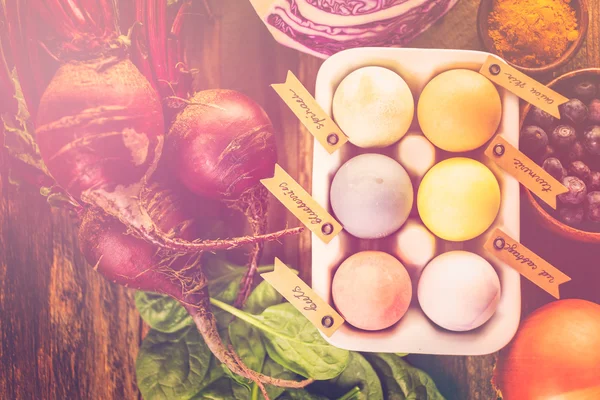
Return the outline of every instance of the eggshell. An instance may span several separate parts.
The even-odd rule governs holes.
[[[386,253],[378,251],[364,251],[352,255],[341,264],[334,276],[332,286],[332,294],[335,306],[344,319],[351,325],[357,328],[371,331],[384,329],[390,327],[401,319],[408,309],[412,295],[412,288],[410,278],[402,263],[392,256]]]
[[[421,222],[410,217],[403,226],[394,236],[394,245],[392,253],[401,261],[406,268],[412,281],[413,289],[413,296],[416,296],[417,290],[417,284],[423,270],[429,261],[435,257],[437,249],[437,239]]]
[[[406,169],[410,177],[417,182],[421,180],[426,173],[436,162],[436,151],[435,147],[424,135],[419,132],[408,132],[401,140],[398,144],[396,151],[397,159]]]
[[[483,258],[476,254],[464,251],[451,251],[438,256],[429,263],[423,271],[418,284],[418,301],[424,313],[435,323],[441,327],[453,331],[468,331],[479,327],[488,321],[495,313],[501,295],[501,291],[499,278],[493,267]]]
[[[484,164],[469,158],[456,157],[442,161],[430,169],[421,182],[417,196],[417,206],[419,214],[425,226],[437,236],[447,241],[464,241],[472,239],[484,233],[494,221],[499,211],[501,198],[499,185],[495,176]]]
[[[502,106],[500,96],[494,84],[487,78],[475,71],[464,69],[454,69],[440,74],[431,80],[423,90],[420,96],[417,108],[418,121],[421,128],[426,137],[436,146],[444,150],[452,152],[461,152],[473,150],[483,145],[494,135],[500,123],[502,112]]]
[[[372,239],[386,237],[399,229],[407,219],[412,208],[414,192],[409,176],[401,165],[390,157],[379,154],[362,154],[351,159],[340,167],[332,182],[330,190],[330,199],[332,208],[337,218],[347,232],[359,238],[366,239]]]
[[[414,100],[410,89],[405,81],[397,74],[389,69],[376,66],[370,66],[355,70],[344,78],[336,90],[333,98],[332,111],[334,120],[354,145],[364,148],[379,148],[388,146],[396,142],[405,135],[410,126],[414,116]]]

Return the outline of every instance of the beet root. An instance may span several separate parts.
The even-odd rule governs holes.
[[[197,195],[219,199],[236,199],[247,190],[260,183],[261,179],[272,177],[277,159],[276,147],[272,123],[264,110],[248,96],[233,90],[216,89],[198,92],[189,101],[170,128],[165,147],[165,155],[174,174],[189,190]]]
[[[253,235],[257,236],[265,234],[267,230],[266,218],[268,210],[268,193],[259,180],[272,177],[277,159],[277,154],[272,122],[262,107],[249,97],[237,91],[219,89],[198,92],[187,102],[187,106],[177,117],[170,130],[165,146],[165,157],[173,172],[184,185],[195,194],[223,200],[232,208],[241,211],[249,222]],[[242,306],[251,290],[253,278],[262,254],[263,243],[255,243],[249,255],[248,272],[243,280],[236,306]]]
[[[80,62],[72,61],[62,65],[58,70],[41,98],[36,123],[36,135],[43,160],[56,182],[78,199],[83,191],[94,188],[112,188],[117,185],[128,185],[140,181],[149,171],[162,151],[164,124],[160,100],[148,81],[128,59],[103,59],[102,62]]]
[[[256,382],[267,399],[264,383],[283,387],[298,388],[310,384],[313,380],[296,381],[282,380],[263,375],[248,369],[232,350],[225,347],[220,338],[214,316],[211,311],[206,279],[202,271],[200,261],[201,255],[179,258],[172,262],[165,262],[156,248],[149,243],[127,234],[126,228],[114,218],[107,216],[97,209],[90,209],[85,213],[79,232],[80,246],[88,262],[94,269],[112,282],[134,289],[160,293],[168,295],[179,301],[191,315],[206,343],[216,357],[233,372]],[[177,221],[179,215],[175,212],[168,214],[164,214],[162,220],[167,221],[175,227],[185,227],[179,231],[183,237],[192,235],[191,225],[186,223],[185,219]]]

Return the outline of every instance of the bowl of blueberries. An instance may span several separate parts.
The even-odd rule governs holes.
[[[530,191],[526,190],[527,198],[542,225],[550,230],[567,238],[584,242],[600,243],[600,68],[590,68],[570,72],[557,78],[546,85],[570,100],[566,103],[560,106],[560,119],[556,118],[536,107],[529,105],[524,107],[521,119],[520,150],[527,155],[567,188],[568,192],[558,196],[556,211],[548,206]]]

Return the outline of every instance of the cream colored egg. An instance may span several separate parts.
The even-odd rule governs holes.
[[[411,178],[416,181],[420,181],[428,170],[436,163],[436,150],[432,143],[420,132],[408,132],[401,140],[398,144],[396,150],[396,159],[405,167]]]
[[[484,233],[494,221],[499,211],[501,199],[499,184],[495,176],[484,164],[469,158],[457,157],[442,161],[430,169],[421,182],[417,196],[417,206],[420,218],[429,230],[442,239],[450,241],[464,241],[472,239]]]
[[[419,124],[424,134],[433,144],[441,149],[452,152],[462,152],[477,149],[487,142],[496,132],[500,123],[502,112],[502,108],[500,96],[494,84],[487,78],[475,71],[464,69],[456,69],[441,73],[430,81],[421,93],[417,108],[417,112]]]
[[[417,284],[424,268],[435,256],[437,251],[437,239],[421,222],[411,217],[404,225],[394,236],[392,253],[400,260],[407,269],[413,285],[413,296],[416,296],[417,290]]]
[[[425,267],[418,284],[418,301],[424,313],[436,324],[446,329],[454,331],[468,331],[479,327],[489,320],[496,311],[501,295],[501,288],[499,278],[493,267],[483,258],[476,254],[464,251],[450,251],[435,258]]]
[[[412,122],[414,114],[414,100],[408,84],[397,74],[389,69],[376,66],[370,66],[357,69],[344,78],[338,87],[334,95],[332,109],[334,120],[354,145],[364,148],[379,148],[386,147],[400,140],[406,133]]]

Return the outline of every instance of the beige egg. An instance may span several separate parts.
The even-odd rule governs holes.
[[[395,155],[400,164],[405,167],[409,175],[414,181],[419,182],[430,168],[436,163],[436,150],[434,146],[424,135],[419,132],[408,132],[401,140],[396,147]]]
[[[414,100],[408,84],[397,74],[389,69],[376,66],[371,66],[357,69],[344,78],[338,87],[334,95],[332,109],[334,120],[347,136],[352,144],[364,148],[379,148],[386,147],[400,140],[406,133],[412,122],[414,114]]]
[[[425,136],[438,148],[451,152],[462,152],[477,149],[487,142],[496,132],[501,121],[502,107],[500,96],[494,84],[487,78],[475,71],[464,69],[456,69],[441,73],[430,81],[421,93],[417,108],[418,121]]]
[[[499,277],[488,261],[476,254],[464,251],[452,251],[440,255],[433,259],[425,268],[418,283],[418,300],[423,311],[434,323],[446,329],[454,331],[468,331],[479,327],[488,321],[496,311],[501,295],[501,289]]]

